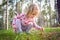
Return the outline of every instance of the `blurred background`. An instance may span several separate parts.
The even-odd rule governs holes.
[[[59,27],[60,25],[60,19],[59,10],[58,9],[60,8],[57,7],[58,1],[56,0],[0,0],[0,29],[7,29],[7,30],[12,28],[12,22],[13,18],[17,15],[17,12],[21,13],[26,12],[27,7],[32,3],[37,3],[39,5],[40,9],[40,15],[39,13],[40,17],[39,15],[38,20],[34,20],[36,21],[38,25],[45,27]],[[24,9],[25,9],[25,10],[24,11]]]

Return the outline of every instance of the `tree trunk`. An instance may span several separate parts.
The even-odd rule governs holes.
[[[57,0],[57,4],[58,12],[58,21],[60,25],[60,0]]]
[[[10,0],[7,0],[6,11],[6,19],[7,31],[8,29],[8,1]]]
[[[50,21],[50,26],[52,26],[51,17],[51,3],[49,2],[50,9],[49,9]]]
[[[3,21],[4,19],[4,29],[6,29],[6,10],[4,10]]]

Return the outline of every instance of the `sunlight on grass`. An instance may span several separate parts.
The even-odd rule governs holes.
[[[0,40],[55,40],[59,39],[60,35],[60,28],[44,28],[44,32],[42,32],[39,30],[32,29],[30,34],[26,34],[25,32],[21,34],[19,33],[14,33],[13,31],[9,30],[0,30]]]

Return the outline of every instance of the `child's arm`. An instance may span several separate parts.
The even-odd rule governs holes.
[[[34,21],[33,23],[33,27],[34,27],[38,30],[44,31],[43,28],[44,27],[38,26]]]
[[[15,28],[17,28],[16,23],[17,18],[19,18],[19,14],[15,15],[17,16],[14,16],[12,23],[12,27]]]
[[[17,15],[13,20],[12,24],[13,28],[17,28],[19,30],[17,31],[22,31],[21,26],[21,18],[20,20],[21,15],[17,14]]]

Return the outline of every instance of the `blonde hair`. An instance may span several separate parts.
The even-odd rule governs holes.
[[[39,4],[31,4],[28,8],[27,12],[27,16],[29,14],[33,14],[32,12],[34,12],[34,8],[37,8],[38,9],[36,14],[35,12],[34,15],[35,13],[37,17],[40,11],[40,9],[38,5]]]

